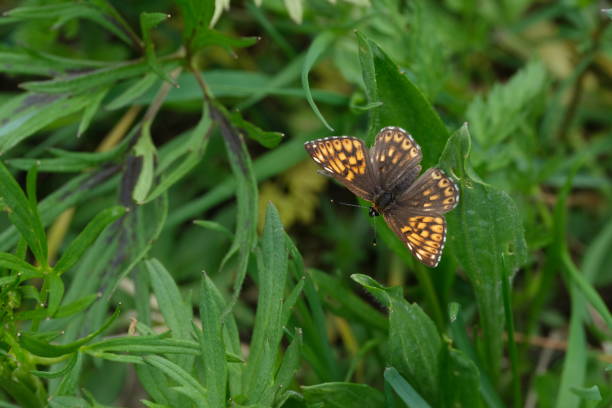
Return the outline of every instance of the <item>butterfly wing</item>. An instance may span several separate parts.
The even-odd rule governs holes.
[[[443,170],[436,168],[431,168],[421,175],[409,188],[399,195],[396,201],[396,206],[410,211],[416,213],[427,215],[441,215],[455,208],[459,200],[459,190],[454,181],[445,174]]]
[[[323,173],[336,179],[340,182],[356,195],[368,201],[373,201],[374,185],[373,174],[368,153],[363,140],[348,136],[341,136],[339,137],[332,137],[310,141],[305,143],[305,148],[312,158],[322,169]]]
[[[443,214],[455,208],[459,200],[459,188],[441,169],[433,168],[428,170],[415,181],[413,185],[398,197],[394,206],[383,214],[388,224],[418,260],[429,267],[436,267],[440,260],[446,239],[446,222]]]
[[[399,209],[401,210],[383,214],[387,223],[391,228],[405,244],[413,255],[422,263],[429,267],[436,267],[440,260],[446,239],[446,222],[444,217],[440,215],[425,215],[415,214],[408,210],[404,209]]]
[[[371,158],[372,164],[378,177],[377,183],[381,186],[384,191],[390,191],[395,190],[402,191],[408,188],[414,182],[421,170],[420,162],[422,158],[422,154],[420,146],[416,143],[410,134],[401,128],[397,127],[385,127],[377,134],[375,142],[371,152]]]

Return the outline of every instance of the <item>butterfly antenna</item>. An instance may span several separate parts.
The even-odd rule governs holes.
[[[372,241],[372,246],[376,247],[377,245],[377,223],[375,219],[373,223],[374,237]]]
[[[351,203],[339,202],[332,199],[330,199],[330,202],[336,204],[348,206],[362,208],[368,209],[370,207],[359,205],[353,204]]]

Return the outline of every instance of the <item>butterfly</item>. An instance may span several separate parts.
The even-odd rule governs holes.
[[[459,190],[454,181],[439,168],[430,168],[420,176],[422,152],[420,147],[409,133],[398,127],[384,127],[377,135],[373,147],[368,150],[363,140],[349,136],[329,137],[306,142],[305,148],[315,162],[322,168],[321,173],[336,179],[357,196],[372,203],[369,216],[382,215],[389,226],[420,262],[429,267],[436,267],[440,260],[446,239],[446,222],[443,214],[455,208],[459,200]]]

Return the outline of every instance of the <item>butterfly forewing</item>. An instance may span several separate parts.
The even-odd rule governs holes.
[[[421,170],[420,162],[422,158],[422,154],[420,146],[416,143],[410,134],[404,130],[398,127],[385,127],[377,134],[375,142],[371,152],[371,158],[373,166],[377,175],[379,185],[385,190],[389,190],[393,189],[400,183],[408,187],[417,177]]]
[[[433,168],[428,170],[415,181],[409,189],[408,189],[397,198],[397,205],[402,208],[410,209],[416,213],[441,215],[455,208],[459,200],[459,190],[456,184],[440,169]]]
[[[315,162],[321,166],[324,173],[337,179],[356,195],[368,201],[372,201],[374,187],[371,167],[369,161],[368,152],[363,141],[354,137],[344,136],[333,137],[311,141],[305,143],[305,148]]]
[[[446,225],[445,218],[440,215],[415,215],[406,210],[402,210],[395,213],[384,214],[386,221],[405,244],[414,256],[421,262],[427,266],[434,267],[438,265],[446,240]]]

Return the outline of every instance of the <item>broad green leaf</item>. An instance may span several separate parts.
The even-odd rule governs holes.
[[[303,386],[302,390],[306,403],[310,406],[321,406],[329,408],[364,407],[379,408],[385,407],[384,398],[381,392],[365,384],[359,384],[343,382],[331,382],[329,383],[323,383],[311,386]]]
[[[94,116],[97,112],[102,101],[108,92],[109,88],[103,88],[95,93],[90,103],[86,107],[83,113],[79,127],[77,133],[77,137],[79,137],[86,131]]]
[[[480,400],[479,395],[480,381],[478,368],[472,360],[459,350],[452,349],[450,346],[442,353],[441,360],[440,377],[440,389],[444,390],[442,399],[445,401],[445,406],[452,407],[478,407]]]
[[[263,146],[267,148],[273,148],[278,145],[284,136],[284,133],[263,130],[249,122],[243,119],[239,111],[234,111],[228,115],[234,126],[244,131],[251,139],[255,140]]]
[[[66,249],[54,267],[54,272],[60,275],[68,270],[77,263],[87,249],[91,247],[100,234],[105,228],[125,214],[125,207],[115,206],[104,210],[97,214],[71,243]]]
[[[424,398],[434,406],[439,405],[441,394],[438,382],[440,371],[440,354],[442,346],[441,340],[434,323],[422,310],[418,305],[409,303],[395,295],[390,294],[389,331],[389,361],[415,388]]]
[[[4,376],[0,376],[0,387],[4,392],[15,400],[19,405],[19,407],[41,407],[46,406],[45,395],[39,395],[32,389],[26,385],[24,381],[17,381],[9,376],[2,375]]]
[[[448,138],[448,132],[442,121],[422,94],[399,69],[395,63],[373,42],[360,33],[357,33],[361,63],[369,104],[382,102],[382,106],[370,110],[371,116],[371,123],[367,141],[372,142],[377,131],[386,126],[396,126],[401,127],[410,133],[422,148],[423,154],[422,166],[426,169],[433,166],[437,161]]]
[[[274,383],[274,367],[283,332],[282,312],[283,298],[287,276],[288,260],[288,250],[286,238],[278,213],[273,204],[269,203],[267,209],[263,235],[261,241],[261,249],[258,255],[259,289],[258,302],[253,333],[251,340],[251,350],[243,377],[245,393],[250,403],[268,405],[272,403],[273,397],[268,390]]]
[[[0,161],[0,198],[10,220],[17,229],[30,248],[39,264],[46,268],[47,264],[47,244],[45,232],[38,214],[37,208],[32,205],[4,164]]]
[[[90,71],[84,73],[72,74],[50,80],[25,82],[20,85],[23,88],[30,91],[51,94],[76,93],[82,93],[101,86],[107,86],[121,80],[143,75],[149,70],[148,63],[139,61],[135,62],[121,63],[116,65]]]
[[[49,302],[48,300],[47,312],[49,316],[54,316],[58,309],[60,305],[63,298],[65,288],[63,281],[60,275],[56,271],[52,271],[47,277]]]
[[[25,93],[11,99],[10,101],[0,108],[0,121],[4,122],[0,129],[0,156],[25,139],[58,119],[71,115],[85,108],[91,101],[91,95],[70,96],[66,95],[52,95],[32,93]]]
[[[505,268],[509,276],[524,263],[526,258],[526,244],[524,239],[522,221],[513,200],[505,193],[470,177],[465,161],[469,154],[470,142],[470,135],[466,124],[450,138],[440,159],[439,166],[444,169],[457,180],[460,192],[460,199],[457,208],[446,215],[448,228],[447,244],[467,275],[473,287],[478,306],[483,333],[482,346],[483,353],[482,360],[486,362],[486,370],[495,383],[499,370],[503,348],[503,335],[505,328],[505,321],[502,282]]]
[[[126,43],[131,44],[129,37],[125,33],[112,15],[105,14],[102,10],[90,4],[82,3],[71,3],[66,3],[20,7],[9,10],[5,14],[6,17],[10,17],[12,21],[26,21],[40,19],[57,19],[61,21],[65,21],[73,19],[82,18],[93,21],[114,34]]]
[[[408,407],[415,408],[429,408],[430,406],[419,394],[401,375],[396,369],[392,367],[386,368],[384,373],[385,381],[390,384],[393,389],[401,399],[405,402]]]
[[[77,350],[82,346],[86,344],[108,328],[114,321],[119,314],[120,310],[116,309],[112,316],[98,329],[92,333],[72,343],[60,345],[52,344],[33,336],[32,334],[24,333],[20,337],[21,345],[33,354],[43,357],[57,357],[75,352]]]
[[[317,36],[313,41],[305,57],[301,75],[302,87],[306,93],[306,97],[311,107],[315,114],[320,120],[330,131],[335,131],[327,122],[320,112],[313,99],[308,79],[309,72],[323,53],[329,48],[336,37],[336,34],[330,31],[325,31]]]
[[[225,353],[225,349],[223,337],[223,321],[222,314],[223,304],[218,304],[214,290],[214,284],[210,278],[204,273],[202,277],[201,290],[200,294],[201,298],[199,307],[202,324],[202,332],[200,338],[200,348],[202,360],[204,367],[203,377],[205,386],[207,390],[207,406],[213,408],[224,408],[226,404],[227,365],[224,357]]]

